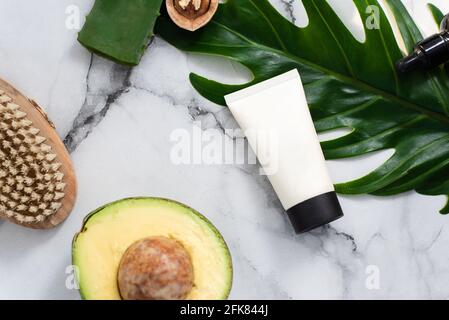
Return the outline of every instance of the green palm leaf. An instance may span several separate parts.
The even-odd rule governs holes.
[[[449,76],[442,68],[427,74],[399,77],[395,71],[394,65],[403,55],[397,43],[387,17],[376,0],[353,0],[364,22],[367,17],[367,6],[376,6],[379,10],[379,28],[369,29],[365,26],[366,39],[363,44],[357,41],[325,0],[307,0],[303,2],[309,17],[309,25],[305,28],[298,28],[283,17],[265,0],[228,0],[207,27],[193,34],[180,30],[167,17],[160,17],[156,29],[157,33],[170,43],[182,50],[225,57],[241,63],[253,73],[255,79],[244,85],[222,84],[194,74],[190,76],[192,84],[203,96],[216,103],[224,105],[224,95],[264,80],[294,68],[300,71],[317,130],[323,132],[340,128],[351,128],[351,134],[322,144],[327,160],[353,157],[380,150],[395,148],[394,155],[370,174],[357,180],[337,185],[337,191],[346,194],[372,194],[386,196],[413,190],[426,195],[449,195]],[[423,36],[399,0],[387,0],[388,4],[395,17],[408,51]],[[441,213],[449,213],[449,205],[445,206]]]
[[[428,6],[430,10],[435,21],[438,25],[439,26],[444,17],[443,13],[434,5],[432,4],[428,4]]]

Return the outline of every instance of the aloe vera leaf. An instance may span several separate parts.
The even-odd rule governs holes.
[[[87,17],[85,24],[78,37],[78,41],[89,50],[100,55],[122,64],[133,65],[137,65],[140,61],[150,40],[153,35],[153,29],[157,19],[160,14],[161,0],[96,0],[93,8]]]

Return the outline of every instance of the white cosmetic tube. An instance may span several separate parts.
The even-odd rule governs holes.
[[[233,115],[245,133],[263,168],[289,217],[296,232],[302,233],[331,222],[343,216],[342,211],[326,166],[325,160],[309,109],[299,72],[295,69],[291,71],[224,97]]]

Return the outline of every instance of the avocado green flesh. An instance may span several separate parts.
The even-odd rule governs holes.
[[[154,198],[133,198],[119,201],[98,209],[86,218],[82,231],[75,236],[73,243],[73,263],[77,270],[77,276],[81,295],[83,299],[94,300],[110,300],[121,299],[117,283],[117,274],[120,261],[127,248],[137,241],[152,236],[163,236],[175,239],[181,243],[189,253],[192,261],[194,273],[194,286],[186,299],[193,300],[212,300],[227,299],[232,285],[232,260],[227,246],[217,229],[202,215],[190,208],[179,203],[164,199]]]
[[[88,49],[96,53],[119,63],[130,65],[138,65],[153,33],[153,29],[157,18],[160,14],[161,0],[96,0],[93,9],[87,17],[86,22],[78,37],[79,42]]]

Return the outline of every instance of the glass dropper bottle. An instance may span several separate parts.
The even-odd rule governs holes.
[[[400,74],[418,70],[429,70],[434,68],[449,61],[449,14],[444,17],[444,18],[441,24],[441,32],[423,40],[416,45],[413,53],[399,61],[396,65],[396,69]]]

